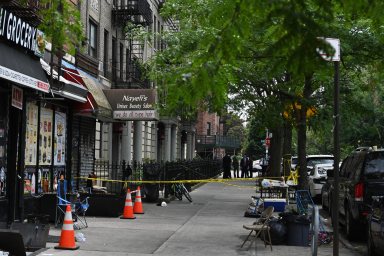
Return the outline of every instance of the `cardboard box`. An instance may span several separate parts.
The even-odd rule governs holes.
[[[273,205],[275,213],[276,212],[284,212],[285,210],[286,203],[286,199],[274,198],[264,198],[264,208],[266,208]]]

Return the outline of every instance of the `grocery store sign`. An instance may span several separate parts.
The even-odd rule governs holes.
[[[48,93],[50,87],[48,83],[39,80],[24,74],[18,72],[8,68],[0,65],[0,78],[2,78],[28,87],[42,91]]]
[[[12,42],[35,53],[35,55],[42,57],[45,49],[45,45],[44,34],[39,30],[15,15],[11,12],[3,8],[0,8],[0,37]]]
[[[156,100],[156,91],[153,89],[115,89],[111,90],[103,90],[111,106],[113,111],[113,115],[114,119],[125,120],[144,120],[148,121],[153,120],[158,120],[158,116],[157,112],[155,108]]]

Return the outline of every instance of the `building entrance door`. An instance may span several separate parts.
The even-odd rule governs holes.
[[[1,181],[3,176],[6,181],[4,191],[0,190],[0,193],[4,193],[6,198],[8,199],[8,222],[12,222],[21,220],[21,213],[23,202],[21,201],[23,197],[22,191],[23,185],[23,172],[21,167],[22,162],[20,160],[24,155],[21,149],[22,144],[20,142],[24,136],[21,136],[22,126],[22,110],[11,106],[10,102],[11,94],[11,89],[7,92],[0,92],[0,102],[4,102],[6,104],[1,104],[3,125],[4,129],[3,133],[6,134],[4,142],[6,148],[4,157],[6,164],[4,170],[4,177],[2,174],[0,169],[0,187],[1,189]]]

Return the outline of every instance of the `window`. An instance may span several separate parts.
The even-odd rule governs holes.
[[[94,22],[90,20],[89,24],[89,36],[88,34],[89,43],[88,54],[92,57],[97,58],[97,26]]]
[[[157,33],[158,31],[157,45],[157,49],[160,50],[161,50],[161,36],[162,30],[160,25],[160,21],[158,21],[158,26]]]
[[[112,39],[112,77],[113,81],[116,81],[117,75],[116,71],[117,67],[116,68],[117,56],[117,44],[116,39],[114,36]]]
[[[124,61],[124,56],[123,51],[124,53],[124,47],[122,43],[120,43],[120,79],[123,80],[123,73],[124,65],[123,67]]]
[[[154,16],[153,29],[153,48],[156,48],[157,40],[157,36],[156,32],[157,34],[157,29],[156,24],[157,26],[157,21],[156,16]]]
[[[129,68],[130,58],[130,54],[129,49],[126,49],[126,79],[128,82],[129,78]]]
[[[207,122],[207,135],[211,135],[211,122]]]
[[[104,76],[106,76],[108,71],[108,49],[109,43],[108,45],[109,39],[109,32],[106,30],[104,30],[104,54],[103,63],[104,61],[103,68]]]
[[[101,158],[102,146],[102,141],[101,130],[102,124],[101,122],[97,120],[96,123],[95,140],[95,157],[96,159],[100,159]]]

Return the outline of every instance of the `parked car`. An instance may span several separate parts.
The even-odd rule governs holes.
[[[291,169],[295,169],[298,163],[298,157],[296,156],[292,156],[291,159]]]
[[[345,225],[346,234],[349,239],[353,239],[359,235],[367,223],[367,216],[370,212],[372,204],[372,196],[377,196],[384,195],[384,150],[370,150],[356,151],[352,152],[343,162],[340,170],[339,191],[339,204],[340,222]]]
[[[379,255],[384,255],[384,200],[384,196],[378,196],[373,198],[372,209],[370,214],[368,218],[368,235],[367,233],[368,241],[367,245],[368,249],[368,256]]]
[[[322,209],[327,210],[330,215],[331,215],[332,192],[333,188],[333,178],[327,177],[326,183],[322,186],[321,193],[321,201]]]
[[[334,159],[333,155],[308,155],[306,159],[307,161],[307,166],[308,174],[309,176],[311,172],[315,165],[320,164],[327,164],[332,166],[334,161]]]
[[[256,160],[254,160],[252,164],[252,172],[261,172],[262,168],[261,164],[262,160],[260,159]]]
[[[307,155],[306,159],[307,163],[308,175],[312,168],[317,164],[326,164],[333,165],[333,159],[334,159],[333,155]],[[298,164],[298,158],[297,156],[293,156],[291,159],[291,168],[294,169],[295,169]]]
[[[321,191],[324,184],[326,183],[327,179],[327,171],[329,170],[333,170],[333,164],[316,164],[311,170],[308,178],[309,178],[308,182],[309,188],[310,193],[312,198],[317,198],[321,196]]]

